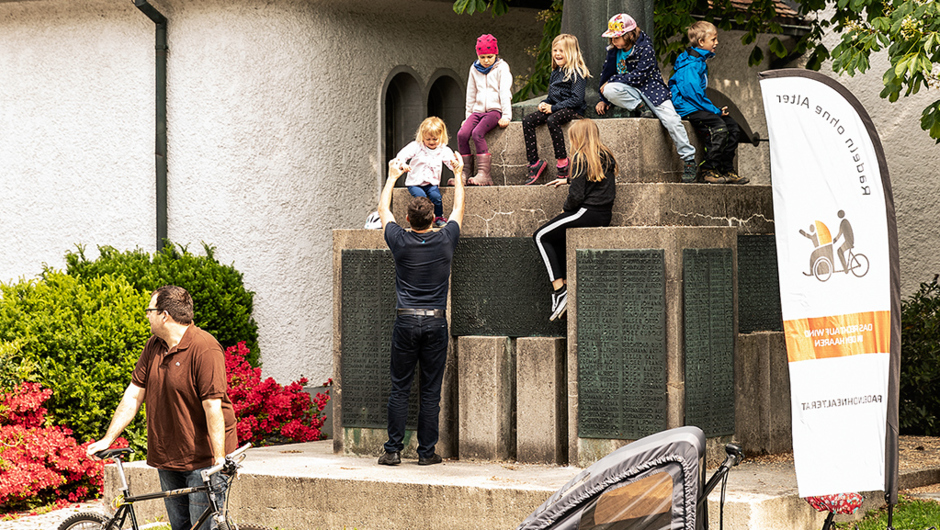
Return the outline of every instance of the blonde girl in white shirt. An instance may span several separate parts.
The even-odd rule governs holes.
[[[403,171],[408,172],[404,183],[413,197],[426,197],[434,204],[435,216],[434,227],[441,227],[448,222],[443,216],[442,198],[439,188],[443,164],[453,171],[459,161],[456,154],[447,146],[448,138],[446,126],[440,118],[432,116],[425,119],[419,126],[415,140],[404,147],[397,155],[394,161]]]

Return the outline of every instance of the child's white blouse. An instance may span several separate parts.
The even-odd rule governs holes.
[[[453,171],[455,154],[452,149],[445,145],[440,145],[435,149],[430,149],[422,143],[413,140],[397,154],[396,158],[399,162],[408,164],[412,169],[406,174],[405,186],[440,185],[443,164]]]

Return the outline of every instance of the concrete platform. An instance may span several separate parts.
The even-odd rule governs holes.
[[[684,226],[691,227],[712,226],[735,227],[740,235],[773,233],[772,191],[770,186],[714,184],[642,183],[623,183],[618,179],[611,226]],[[461,228],[461,237],[530,237],[537,228],[561,212],[568,192],[567,186],[553,188],[542,186],[466,187],[464,223]],[[393,192],[392,210],[397,222],[408,228],[405,218],[411,197],[406,189],[400,188]],[[444,214],[449,215],[453,208],[453,187],[441,188]]]
[[[449,529],[456,530],[513,529],[540,504],[581,470],[574,467],[446,460],[442,465],[420,467],[412,460],[395,467],[378,466],[374,457],[334,456],[331,441],[318,442],[250,449],[242,473],[233,486],[230,508],[236,521],[262,524],[283,530],[356,529],[360,530]],[[729,474],[723,525],[728,530],[808,530],[820,528],[824,517],[798,497],[792,461],[775,457],[743,462]],[[912,467],[905,459],[902,439],[902,489],[940,482],[940,467]],[[132,494],[158,490],[156,471],[139,462],[126,465]],[[137,504],[138,516],[150,520],[163,515],[162,501]],[[105,505],[109,505],[117,493],[115,467],[107,466],[105,480]],[[709,498],[710,528],[718,528],[720,486]],[[866,510],[882,504],[880,492],[866,494]],[[842,515],[837,520],[854,520]]]

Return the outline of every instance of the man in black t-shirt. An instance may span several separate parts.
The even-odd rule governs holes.
[[[385,452],[377,462],[383,465],[396,465],[400,463],[408,408],[408,399],[417,364],[421,367],[420,407],[417,430],[419,465],[439,464],[442,458],[434,452],[439,436],[439,419],[441,388],[449,338],[446,310],[449,277],[452,258],[459,238],[464,208],[464,189],[461,179],[454,179],[454,208],[446,225],[438,231],[431,230],[434,215],[433,204],[425,197],[414,197],[409,204],[406,220],[412,225],[412,231],[406,231],[396,223],[390,209],[392,192],[396,181],[405,172],[394,159],[389,165],[389,175],[381,196],[378,210],[387,243],[394,256],[396,276],[397,315],[393,331],[390,368],[391,388],[388,404],[388,440],[384,445]],[[458,155],[454,162],[454,173],[459,175],[462,169],[462,161]]]

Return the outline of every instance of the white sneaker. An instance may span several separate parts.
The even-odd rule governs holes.
[[[565,288],[559,293],[552,293],[552,314],[549,320],[553,321],[565,314],[567,301],[567,289]]]

